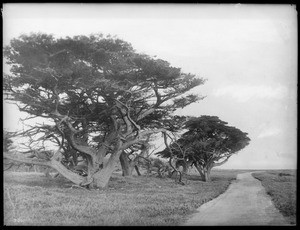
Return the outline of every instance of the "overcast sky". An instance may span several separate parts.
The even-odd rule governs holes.
[[[247,133],[252,140],[249,146],[232,157],[221,168],[249,169],[296,168],[297,154],[297,21],[297,13],[294,5],[280,5],[204,4],[72,4],[4,4],[3,17],[4,45],[7,45],[12,38],[17,37],[22,33],[39,32],[49,33],[58,37],[78,35],[88,35],[92,33],[100,33],[115,35],[131,43],[137,52],[145,53],[168,61],[173,66],[182,68],[183,72],[192,73],[209,80],[205,83],[193,90],[201,95],[208,96],[203,100],[176,112],[181,115],[214,115]],[[4,104],[4,128],[10,131],[20,128],[20,112],[11,106]]]

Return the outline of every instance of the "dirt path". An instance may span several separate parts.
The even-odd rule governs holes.
[[[184,225],[232,225],[290,225],[286,219],[282,215],[274,206],[270,198],[266,193],[264,188],[261,184],[261,182],[253,177],[251,172],[247,173],[238,174],[237,179],[229,187],[226,192],[209,202],[204,204],[197,209],[198,212],[193,215]]]

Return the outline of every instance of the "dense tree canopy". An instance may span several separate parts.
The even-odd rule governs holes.
[[[185,127],[187,130],[178,140],[173,142],[169,147],[157,154],[163,157],[168,158],[174,155],[178,160],[194,166],[196,167],[202,177],[205,181],[209,180],[209,176],[211,168],[224,164],[230,157],[248,145],[251,139],[247,137],[247,134],[236,128],[228,125],[228,123],[220,120],[217,116],[201,116],[199,117],[190,119],[186,122]]]
[[[198,95],[188,93],[191,89],[204,83],[205,80],[194,75],[181,72],[180,68],[173,67],[166,61],[137,53],[130,44],[120,39],[99,34],[95,35],[58,38],[47,34],[33,33],[29,35],[23,35],[12,40],[9,46],[4,47],[4,55],[6,62],[11,67],[10,74],[5,74],[3,84],[8,100],[15,101],[21,111],[28,113],[33,117],[42,117],[52,121],[53,125],[37,125],[26,131],[21,135],[29,135],[32,139],[39,134],[35,141],[51,141],[58,146],[58,150],[46,159],[30,158],[32,163],[53,167],[66,177],[75,183],[83,185],[88,184],[100,187],[105,187],[121,154],[133,146],[142,148],[151,134],[164,130],[177,128],[172,123],[172,114],[175,110],[186,106],[201,99]],[[84,158],[88,167],[88,177],[83,177],[72,170],[79,156]],[[6,153],[5,157],[21,161],[21,159]],[[103,158],[110,155],[108,162],[104,163]]]

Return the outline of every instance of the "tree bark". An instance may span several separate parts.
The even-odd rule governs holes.
[[[117,163],[119,159],[122,152],[122,150],[120,150],[112,154],[108,160],[108,162],[104,165],[103,169],[100,170],[93,175],[93,185],[98,188],[104,189],[106,188],[111,177],[113,172],[116,170]]]
[[[83,177],[67,169],[63,164],[58,161],[54,160],[52,160],[51,163],[51,167],[55,169],[62,175],[66,178],[74,183],[79,185],[85,182],[86,179]]]
[[[15,157],[4,153],[4,158],[19,162],[25,163],[38,165],[51,167],[55,169],[62,175],[69,180],[76,184],[80,184],[79,185],[85,181],[86,179],[83,177],[69,170],[60,162],[54,159],[50,160],[41,160],[29,158],[25,158]]]
[[[211,180],[210,176],[211,168],[213,167],[207,167],[209,166],[204,167],[196,166],[196,168],[200,175],[202,181],[207,182],[209,182]]]
[[[132,173],[135,165],[131,163],[133,163],[134,162],[129,162],[129,160],[125,152],[121,152],[123,153],[120,156],[120,160],[122,171],[122,175],[125,176],[132,176]]]
[[[110,165],[105,167],[104,168],[95,174],[94,173],[93,180],[94,178],[93,185],[95,187],[104,189],[106,188],[111,177],[113,172],[115,171],[115,167],[114,165]]]
[[[210,180],[210,172],[209,171],[205,169],[203,173],[202,180],[205,182],[209,182]]]

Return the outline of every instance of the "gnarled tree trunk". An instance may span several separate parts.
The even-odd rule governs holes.
[[[125,176],[132,176],[133,170],[135,167],[135,166],[134,162],[130,162],[125,152],[121,152],[123,153],[120,156],[120,162],[122,170],[122,175]]]
[[[124,150],[120,156],[120,162],[122,170],[122,176],[132,176],[133,174],[134,168],[138,176],[141,176],[138,165],[136,160],[130,161],[127,156]]]
[[[117,164],[122,151],[119,151],[111,155],[107,162],[103,167],[102,169],[101,169],[93,175],[93,186],[98,188],[102,188],[102,189],[106,188],[111,177],[113,172],[116,170]]]
[[[86,179],[83,177],[75,173],[68,169],[60,162],[55,160],[51,160],[51,165],[49,166],[55,169],[63,176],[74,183],[79,185],[85,182]]]
[[[85,178],[69,170],[60,162],[56,159],[52,158],[51,160],[43,160],[28,158],[16,157],[6,153],[3,154],[4,158],[14,161],[19,162],[32,164],[37,165],[45,166],[50,167],[57,170],[59,173],[71,181],[76,184],[80,184],[84,182],[85,180]]]
[[[228,156],[222,159],[222,161],[216,162],[214,161],[216,160],[221,160],[219,159],[211,159],[210,162],[207,163],[203,166],[196,162],[195,164],[194,164],[197,170],[200,174],[202,181],[204,181],[206,182],[211,180],[210,176],[211,170],[213,167],[220,166],[227,162],[230,157],[231,156]]]
[[[202,181],[207,182],[211,181],[210,174],[212,167],[213,166],[207,166],[203,167],[203,166],[196,165],[196,168],[200,175]]]
[[[211,181],[210,174],[209,170],[204,169],[203,172],[202,174],[201,172],[201,175],[202,181],[207,182]]]

